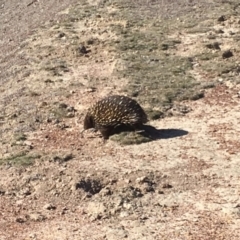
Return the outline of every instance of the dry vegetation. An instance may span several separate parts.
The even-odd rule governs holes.
[[[112,0],[50,1],[41,0],[37,1],[2,1],[0,8],[0,36],[0,94],[0,239],[113,239],[128,239],[223,240],[240,238],[239,218],[240,214],[239,185],[240,168],[239,141],[240,112],[239,105],[240,94],[239,73],[240,5],[237,0],[201,0],[163,1],[137,0]],[[88,107],[95,101],[109,94],[125,94],[137,100],[147,112],[150,120],[143,133],[125,132],[112,136],[105,144],[98,133],[87,131],[81,134],[83,118]]]

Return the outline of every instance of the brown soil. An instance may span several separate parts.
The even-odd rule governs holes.
[[[127,86],[127,77],[120,80],[114,75],[115,67],[119,60],[112,46],[106,45],[106,40],[118,38],[110,29],[112,22],[98,16],[94,22],[86,19],[64,22],[66,17],[71,15],[71,6],[80,5],[79,1],[71,0],[66,1],[26,0],[22,1],[0,1],[1,38],[0,43],[0,90],[1,94],[0,103],[0,169],[0,240],[20,239],[50,240],[83,239],[133,239],[218,240],[229,239],[236,240],[240,239],[240,150],[240,104],[240,84],[229,80],[224,81],[218,76],[220,84],[213,88],[205,90],[205,97],[196,101],[185,101],[180,103],[192,111],[182,115],[177,109],[171,109],[171,117],[150,121],[148,124],[154,127],[157,135],[156,140],[141,144],[123,145],[110,139],[104,143],[98,132],[86,131],[81,135],[84,114],[92,102],[106,95],[121,93],[122,88]],[[196,41],[202,37],[201,33],[191,33],[181,32],[181,43],[174,51],[177,56],[186,56],[191,53],[201,51]],[[103,41],[90,43],[89,54],[75,53],[79,43],[91,40],[97,35]],[[191,73],[199,80],[206,81],[210,77],[197,63]],[[230,46],[237,48],[237,43],[222,36],[226,50]],[[231,19],[232,30],[236,31],[240,20],[234,14]],[[75,44],[75,32],[81,39]],[[91,79],[99,81],[96,89]],[[95,6],[99,3],[89,1],[90,6]],[[114,5],[107,10],[114,13]],[[127,24],[123,20],[119,20],[120,25]],[[233,57],[239,57],[238,49]]]

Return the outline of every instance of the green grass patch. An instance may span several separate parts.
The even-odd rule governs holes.
[[[14,135],[14,139],[17,141],[23,141],[27,140],[27,135],[23,133],[18,133]]]
[[[125,1],[121,1],[116,5],[123,10],[115,14],[112,18],[120,19],[124,19],[128,22],[126,26],[119,24],[112,24],[111,29],[118,37],[118,41],[116,41],[114,46],[117,52],[121,56],[124,67],[120,68],[116,67],[115,74],[120,78],[125,78],[129,79],[128,85],[123,90],[126,94],[132,97],[136,97],[141,104],[147,104],[156,109],[162,109],[163,106],[171,106],[175,100],[197,99],[203,96],[199,89],[199,83],[195,80],[190,72],[193,68],[191,56],[187,57],[183,57],[173,54],[177,47],[182,42],[178,39],[174,39],[169,37],[178,27],[185,28],[195,27],[197,22],[191,21],[185,16],[181,16],[179,21],[174,21],[172,18],[161,20],[159,16],[149,15],[150,13],[147,9],[141,8],[140,10],[143,14],[139,15],[137,5]],[[208,53],[208,56],[204,55],[205,59],[212,59],[216,55]]]
[[[62,76],[64,72],[69,72],[69,69],[67,65],[66,61],[57,59],[51,59],[53,60],[49,60],[42,63],[42,69],[51,73],[51,75],[56,76]]]
[[[149,120],[156,120],[164,117],[164,112],[162,111],[155,110],[149,109],[145,109],[145,111],[147,115]]]
[[[191,34],[211,39],[218,38],[218,34],[214,27],[218,23],[217,20],[221,13],[225,15],[229,13],[230,9],[227,3],[218,4],[216,3],[194,3],[194,8],[190,5],[183,2],[170,1],[150,1],[144,0],[138,1],[116,0],[100,0],[96,5],[92,5],[85,1],[71,9],[69,18],[64,22],[65,26],[74,26],[75,22],[84,20],[86,24],[95,23],[100,25],[106,20],[106,31],[113,33],[116,37],[102,40],[101,37],[95,36],[97,32],[93,31],[93,36],[86,40],[87,45],[100,45],[108,51],[115,52],[115,55],[118,60],[114,70],[113,74],[116,79],[128,79],[128,84],[121,90],[126,94],[137,99],[139,103],[161,112],[163,108],[168,109],[173,105],[175,101],[190,100],[196,100],[205,96],[202,90],[209,87],[203,87],[203,84],[193,77],[192,71],[194,67],[193,62],[200,63],[200,72],[209,72],[207,82],[211,82],[211,78],[240,70],[232,63],[222,61],[221,50],[208,45],[202,45],[203,51],[201,54],[190,56],[181,55],[184,45],[179,47],[180,44],[188,44],[180,41],[185,41],[184,34],[188,34],[191,38]],[[44,70],[51,72],[55,76],[61,76],[65,71],[69,71],[66,62],[59,60],[52,60],[44,65]],[[96,88],[110,80],[110,79],[102,77],[101,79],[93,76],[87,79],[89,86]],[[64,109],[55,109],[54,114],[63,118],[66,113]],[[72,46],[78,43],[79,39],[72,43]],[[238,40],[238,34],[233,36]],[[153,120],[158,115],[153,114]],[[81,35],[77,36],[81,39]]]
[[[0,165],[4,164],[8,164],[20,166],[28,166],[33,164],[35,159],[37,159],[41,157],[40,155],[29,155],[29,153],[27,152],[22,152],[15,155],[13,155],[9,157],[0,159]]]
[[[73,116],[69,114],[68,105],[62,102],[63,103],[55,102],[50,110],[49,114],[49,118],[52,119],[56,119],[60,120],[64,118],[71,117]]]
[[[116,142],[120,144],[121,145],[127,145],[140,144],[152,141],[153,140],[146,135],[148,134],[133,132],[121,132],[120,134],[116,134],[110,137],[111,140]]]
[[[232,72],[239,74],[240,71],[239,66],[235,61],[227,61],[217,60],[219,61],[215,61],[214,64],[210,64],[209,62],[203,62],[202,65],[202,69],[207,72],[213,74],[217,76],[221,76],[224,77],[224,75],[229,73]]]

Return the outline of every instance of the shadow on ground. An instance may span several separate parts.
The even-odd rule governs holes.
[[[111,139],[125,145],[135,144],[139,144],[153,141],[161,139],[167,139],[171,138],[180,137],[188,134],[188,131],[183,130],[179,129],[157,129],[153,126],[147,125],[142,126],[139,130],[133,129],[131,127],[122,125],[116,128],[113,135],[114,135]]]
[[[188,131],[183,130],[179,129],[157,129],[154,127],[149,125],[145,125],[143,128],[144,132],[140,133],[143,135],[152,139],[152,140],[165,139],[173,138],[183,136],[188,134]]]

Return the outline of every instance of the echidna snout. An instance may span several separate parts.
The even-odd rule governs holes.
[[[94,122],[92,116],[89,114],[88,113],[85,117],[84,122],[84,130],[92,128],[96,127],[94,125]]]

